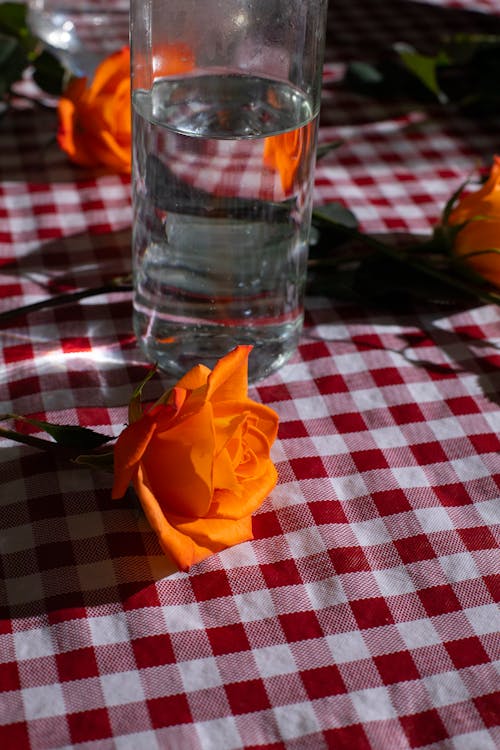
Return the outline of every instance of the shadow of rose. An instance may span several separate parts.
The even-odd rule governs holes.
[[[34,453],[26,447],[10,447],[6,444],[0,447],[2,464],[3,488],[0,503],[3,520],[0,535],[0,553],[3,575],[0,584],[0,618],[27,618],[64,612],[69,616],[83,608],[114,606],[146,606],[157,602],[156,584],[172,576],[177,570],[173,562],[165,557],[132,492],[120,501],[111,500],[111,475],[62,465],[46,454]]]

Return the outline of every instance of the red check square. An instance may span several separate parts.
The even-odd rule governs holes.
[[[428,711],[416,714],[400,717],[400,721],[406,735],[411,748],[415,748],[441,741],[448,737],[447,731],[437,711],[433,709]]]
[[[326,730],[324,734],[328,750],[370,750],[371,746],[362,726],[355,723],[354,725]]]
[[[286,637],[289,642],[296,642],[314,638],[322,637],[323,633],[316,616],[313,612],[308,611],[304,612],[298,612],[280,615],[279,620]]]
[[[486,727],[495,727],[499,725],[500,709],[500,692],[495,692],[493,693],[481,696],[474,699],[474,703]]]
[[[322,478],[327,477],[328,475],[320,456],[311,456],[311,457],[291,459],[289,463],[297,479],[300,480]]]
[[[348,520],[341,503],[333,500],[325,500],[323,501],[311,501],[309,504],[309,508],[316,524],[347,524]]]
[[[472,435],[468,437],[477,452],[482,454],[491,453],[496,453],[500,452],[500,440],[498,436],[493,434],[484,434],[480,435]]]
[[[281,384],[266,386],[258,386],[257,390],[258,390],[260,397],[265,404],[280,401],[286,401],[290,400],[290,393],[285,385]]]
[[[489,591],[492,597],[495,602],[500,602],[500,574],[498,575],[494,575],[484,576],[483,580]]]
[[[270,708],[270,703],[263,684],[260,680],[249,680],[225,685],[225,689],[232,713],[236,715],[241,714],[264,710]]]
[[[374,657],[374,661],[385,685],[412,680],[418,679],[420,676],[415,664],[410,654],[405,651],[390,653]]]
[[[411,506],[404,492],[398,489],[375,492],[372,495],[372,499],[380,515],[383,516],[391,515],[404,512],[411,510]]]
[[[461,538],[467,549],[471,551],[487,549],[497,549],[497,543],[495,538],[489,529],[483,526],[479,527],[475,527],[462,529],[458,531]]]
[[[457,669],[473,666],[479,664],[489,662],[489,657],[479,639],[475,637],[470,637],[444,643],[444,645]]]
[[[137,666],[141,669],[145,668],[170,664],[175,662],[175,657],[170,638],[167,633],[159,635],[153,635],[135,639],[131,642]]]
[[[351,456],[357,468],[360,472],[383,469],[388,467],[388,463],[382,451],[378,449],[369,449],[361,451],[352,451]]]
[[[68,540],[67,542],[61,541],[37,545],[36,552],[38,563],[40,570],[48,570],[59,567],[66,566],[71,566],[75,564],[75,556],[72,544]]]
[[[208,601],[215,598],[227,596],[232,596],[232,591],[226,573],[221,570],[219,571],[213,571],[199,575],[192,576],[190,580],[193,591],[197,601]]]
[[[322,395],[326,395],[334,393],[338,393],[347,392],[348,390],[345,380],[339,373],[321,377],[316,379],[316,386]]]
[[[70,681],[88,678],[97,676],[99,672],[94,650],[89,647],[56,654],[55,658],[59,676],[61,681]]]
[[[480,413],[480,408],[475,399],[469,396],[464,396],[462,397],[458,397],[447,399],[445,402],[453,414],[457,416],[461,416],[469,414]]]
[[[360,629],[366,629],[386,625],[394,622],[392,615],[384,599],[376,597],[366,599],[351,601],[350,606]]]
[[[442,585],[420,590],[417,593],[428,615],[432,617],[460,610],[461,606],[451,586],[446,585]]]
[[[107,710],[105,708],[67,714],[67,719],[71,737],[73,744],[84,742],[90,742],[96,740],[107,738],[112,736],[112,731]]]
[[[433,489],[435,493],[443,506],[449,506],[451,507],[471,504],[472,500],[469,494],[463,485],[459,483],[450,484],[440,487],[438,486]]]
[[[298,585],[302,583],[302,579],[295,563],[293,560],[279,560],[273,563],[260,565],[260,569],[268,587],[273,588],[281,586]]]
[[[422,534],[393,541],[395,546],[401,559],[405,564],[435,558],[435,553],[426,536]]]
[[[419,465],[424,465],[449,461],[448,458],[441,445],[436,441],[425,443],[419,443],[411,446],[411,450]]]
[[[331,418],[337,431],[341,434],[366,431],[366,424],[362,416],[356,412],[349,412],[347,413],[332,415]]]
[[[287,422],[281,422],[279,425],[279,429],[278,436],[280,440],[307,437],[308,435],[307,431],[304,424],[301,420],[292,420]]]
[[[34,359],[34,351],[32,345],[29,343],[24,343],[3,347],[3,357],[5,364],[9,364],[19,362],[25,360],[30,360]]]
[[[0,692],[7,692],[13,690],[18,690],[20,687],[20,683],[17,663],[12,661],[0,664]]]
[[[400,404],[389,407],[389,410],[395,422],[399,425],[416,423],[425,421],[425,418],[419,406],[413,403],[409,403],[407,404]]]
[[[331,354],[326,344],[319,342],[312,343],[307,343],[299,345],[299,351],[301,356],[304,361],[310,361],[325,358],[331,359]]]
[[[301,677],[309,698],[312,700],[345,693],[346,687],[339,670],[336,665],[332,665],[324,667],[302,671]]]
[[[207,628],[207,633],[214,655],[217,656],[250,650],[250,645],[243,625],[236,623],[232,625],[217,627]]]
[[[339,548],[330,549],[328,553],[337,574],[349,573],[353,572],[366,571],[370,570],[370,566],[362,549],[358,547],[343,547]]]
[[[254,515],[252,521],[252,529],[255,538],[260,539],[270,538],[271,537],[280,535],[282,531],[278,518],[275,512],[271,511],[272,512],[262,512]]]
[[[399,370],[394,367],[385,367],[370,371],[371,375],[375,383],[380,387],[403,384],[404,381]]]
[[[187,698],[184,694],[177,694],[148,700],[147,703],[152,724],[155,729],[192,722],[192,717]]]
[[[23,723],[20,722],[6,725],[0,725],[0,746],[6,750],[11,748],[16,750],[24,748],[30,748],[31,746],[27,726]]]

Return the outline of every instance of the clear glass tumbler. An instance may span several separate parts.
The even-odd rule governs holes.
[[[28,22],[33,33],[38,37],[56,54],[63,64],[76,75],[91,75],[100,61],[105,57],[128,43],[129,35],[129,0],[28,0]]]
[[[216,360],[239,344],[253,344],[249,365],[251,381],[262,378],[283,364],[295,350],[301,333],[324,46],[327,0],[131,0],[132,99],[133,109],[133,205],[134,329],[146,357],[168,372],[179,376],[199,361],[212,367]]]

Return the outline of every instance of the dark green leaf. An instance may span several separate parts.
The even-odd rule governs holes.
[[[0,98],[4,96],[10,89],[13,84],[21,78],[23,72],[28,64],[28,59],[21,45],[16,39],[0,34]]]
[[[315,222],[324,223],[324,222],[336,224],[349,228],[354,229],[358,226],[357,220],[353,212],[340,203],[332,202],[325,205],[315,208],[313,214],[313,218]]]
[[[27,23],[27,7],[25,3],[10,2],[0,3],[0,32],[18,39],[25,51],[30,52],[41,44],[31,32]]]
[[[9,415],[14,419],[39,427],[53,438],[60,445],[67,448],[77,448],[83,450],[92,450],[101,446],[113,439],[113,438],[106,436],[84,427],[69,425],[59,425],[17,415]]]
[[[328,142],[318,145],[316,152],[317,161],[321,159],[332,151],[337,149],[343,144],[343,140],[336,140],[338,141]]]
[[[419,53],[411,46],[404,44],[397,44],[394,48],[399,55],[404,66],[420,81],[443,103],[447,102],[447,97],[440,87],[437,76],[439,66],[448,65],[449,61],[447,56],[443,51],[434,56],[423,55]]]
[[[27,7],[25,3],[11,2],[0,3],[0,31],[15,36],[20,36],[26,33],[27,29]]]
[[[35,82],[41,89],[49,94],[57,96],[62,93],[64,86],[66,72],[56,57],[47,51],[43,51],[34,61],[34,72],[33,77]]]

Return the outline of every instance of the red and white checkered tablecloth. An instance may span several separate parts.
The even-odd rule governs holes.
[[[212,556],[185,573],[169,574],[157,541],[132,499],[111,501],[109,475],[63,464],[26,446],[0,439],[0,747],[4,750],[328,750],[493,750],[500,747],[500,701],[498,667],[500,656],[500,409],[500,311],[492,305],[397,314],[314,296],[307,299],[306,326],[297,354],[282,370],[251,388],[251,395],[279,412],[281,430],[273,451],[280,482],[253,519],[255,539]],[[428,233],[449,196],[477,164],[487,165],[500,147],[500,118],[474,121],[455,114],[363,100],[334,87],[343,63],[356,57],[371,57],[392,41],[404,39],[418,47],[433,44],[444,31],[500,31],[499,1],[442,2],[331,0],[321,140],[342,137],[344,145],[321,161],[317,169],[316,203],[342,199],[368,231]],[[0,120],[0,309],[9,309],[62,291],[96,285],[129,270],[130,188],[127,179],[72,168],[54,143],[55,112],[20,108]],[[85,426],[116,436],[124,426],[128,397],[147,371],[131,331],[130,295],[122,292],[20,317],[0,329],[0,411]],[[160,377],[149,383],[151,397],[164,390]]]

